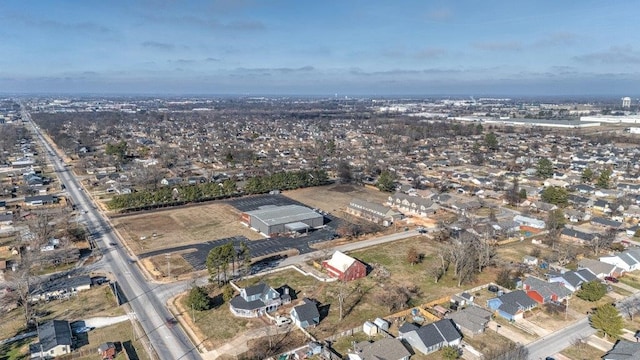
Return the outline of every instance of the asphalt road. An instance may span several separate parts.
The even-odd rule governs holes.
[[[107,219],[97,210],[89,196],[82,189],[79,182],[65,166],[55,151],[42,135],[38,127],[31,120],[30,114],[23,108],[22,113],[25,118],[29,120],[38,138],[46,149],[50,159],[61,181],[66,187],[69,194],[80,212],[87,211],[83,215],[88,228],[97,246],[102,250],[104,263],[110,268],[154,349],[158,357],[162,360],[193,359],[202,359],[195,347],[180,326],[174,325],[173,317],[160,299],[154,292],[157,285],[147,282],[139,269],[121,246],[110,246],[120,243]]]
[[[531,343],[526,346],[529,351],[529,359],[534,360],[545,359],[545,357],[550,356],[559,352],[570,346],[577,339],[585,338],[595,333],[597,331],[591,327],[589,323],[588,317],[586,317],[564,328],[543,337],[538,340]]]

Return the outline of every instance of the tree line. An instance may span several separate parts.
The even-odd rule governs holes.
[[[242,191],[238,190],[236,181],[229,179],[221,183],[206,183],[191,185],[178,185],[174,187],[163,187],[156,189],[143,190],[129,194],[115,195],[106,205],[112,210],[130,211],[159,206],[169,206],[245,195],[262,194],[274,190],[290,190],[300,188],[324,185],[329,183],[328,174],[323,170],[302,170],[294,172],[279,172],[269,175],[255,176],[248,179]]]

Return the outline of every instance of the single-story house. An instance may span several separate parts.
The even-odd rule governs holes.
[[[58,198],[56,196],[50,195],[39,195],[35,196],[29,196],[25,197],[24,201],[26,205],[33,206],[44,205],[53,204],[58,202]]]
[[[524,318],[524,312],[532,309],[536,307],[537,303],[532,299],[522,290],[516,290],[494,298],[487,300],[487,306],[492,310],[496,311],[497,314],[510,321],[516,321]]]
[[[320,316],[316,302],[312,300],[305,298],[303,300],[303,304],[294,307],[290,312],[291,317],[295,325],[301,328],[314,327],[320,322]]]
[[[636,270],[640,268],[640,254],[637,253],[637,251],[629,250],[624,251],[615,255],[605,256],[599,258],[600,261],[617,266],[627,272]]]
[[[545,229],[545,222],[542,220],[521,215],[516,215],[512,220],[519,224],[522,230],[527,230],[540,231]]]
[[[240,294],[231,299],[229,303],[230,310],[235,316],[242,317],[258,317],[263,315],[268,312],[272,312],[278,309],[282,304],[281,294],[271,287],[264,283],[260,282],[260,283],[241,289]]]
[[[543,304],[551,302],[560,302],[570,297],[572,292],[560,283],[558,282],[547,282],[535,277],[529,276],[524,279],[523,284],[523,288],[526,292],[528,296],[540,304]]]
[[[624,270],[614,265],[600,261],[591,259],[583,258],[578,263],[578,269],[587,269],[591,271],[594,275],[600,279],[604,279],[604,277],[609,276],[621,276],[624,272]]]
[[[582,284],[591,281],[598,280],[597,276],[588,269],[583,269],[576,271],[567,271],[557,276],[553,276],[549,277],[549,283],[560,283],[567,289],[572,292],[574,292],[580,289]]]
[[[640,342],[633,342],[626,340],[622,339],[617,341],[614,345],[612,349],[602,356],[602,360],[633,360],[640,359]]]
[[[80,275],[82,276],[53,278],[34,285],[32,287],[30,301],[35,302],[43,300],[47,301],[55,299],[62,299],[77,295],[78,292],[89,290],[92,283],[89,275]]]
[[[401,340],[394,338],[383,338],[374,342],[364,341],[355,344],[353,353],[348,353],[348,360],[409,360],[412,354],[407,348]]]
[[[339,251],[335,251],[331,258],[322,262],[322,265],[327,271],[330,276],[343,281],[349,281],[364,277],[366,276],[366,266],[361,262]]]
[[[399,334],[398,338],[405,341],[416,351],[426,354],[434,352],[446,346],[459,346],[462,340],[462,335],[458,330],[454,322],[450,319],[445,319],[420,327],[411,323],[404,323],[399,329]]]
[[[39,358],[48,359],[70,354],[73,344],[73,339],[70,324],[68,321],[58,320],[51,320],[39,326],[37,330],[39,342],[30,345],[31,358]]]
[[[492,313],[487,310],[477,306],[470,306],[461,310],[448,314],[447,318],[453,320],[459,330],[466,336],[472,337],[478,334],[484,333],[488,323],[491,319]]]

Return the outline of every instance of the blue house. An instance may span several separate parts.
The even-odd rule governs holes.
[[[320,322],[320,316],[317,305],[314,301],[305,298],[302,305],[295,306],[290,312],[291,317],[296,326],[301,328],[314,327]]]
[[[531,310],[537,306],[537,302],[532,299],[522,290],[517,290],[502,295],[487,301],[487,306],[492,310],[496,311],[498,315],[510,321],[516,321],[522,319],[525,311]]]

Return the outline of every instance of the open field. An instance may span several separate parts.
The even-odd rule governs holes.
[[[185,207],[175,209],[155,211],[141,214],[119,217],[112,219],[114,226],[126,240],[133,252],[137,254],[166,248],[241,235],[251,240],[264,239],[261,235],[241,225],[239,221],[239,212],[230,205],[223,203],[213,203],[209,204]]]
[[[380,204],[385,203],[390,194],[367,188],[362,186],[352,185],[330,185],[326,186],[306,188],[283,192],[285,196],[305,204],[312,208],[317,208],[338,215],[340,210],[344,210],[353,198],[357,198]]]
[[[35,312],[38,316],[39,324],[54,319],[59,319],[73,321],[85,319],[90,317],[101,316],[115,316],[124,315],[125,311],[121,308],[115,306],[115,300],[113,295],[107,286],[100,286],[86,291],[80,292],[78,295],[67,300],[58,300],[37,303],[34,307]],[[26,330],[22,308],[17,308],[8,313],[3,316],[2,326],[0,326],[0,339],[8,338],[34,329]],[[15,349],[23,342],[18,342],[11,347]],[[28,350],[27,346],[24,350]]]

